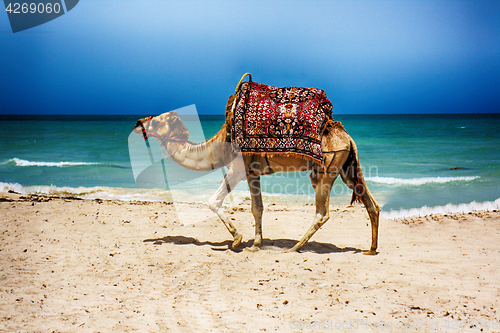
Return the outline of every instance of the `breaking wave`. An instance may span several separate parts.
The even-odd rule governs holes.
[[[44,195],[53,197],[68,198],[113,200],[128,201],[169,201],[181,203],[206,203],[215,192],[212,190],[201,190],[198,188],[191,190],[187,189],[183,190],[177,189],[173,190],[159,189],[129,188],[107,187],[103,186],[93,187],[60,187],[52,185],[48,186],[37,185],[33,186],[27,186],[16,183],[6,183],[0,182],[0,193],[12,191],[19,194],[26,195]],[[314,196],[299,194],[284,194],[263,193],[263,198],[266,204],[304,205],[314,202]],[[237,188],[229,194],[224,203],[228,205],[243,203],[243,202],[250,203],[250,193],[247,188],[246,184],[242,184],[241,189]],[[341,195],[331,199],[331,204],[343,204],[349,200],[350,195]]]
[[[125,168],[125,167],[118,165],[101,163],[87,162],[63,162],[65,161],[57,162],[31,161],[17,158],[13,158],[1,163],[0,165],[12,164],[16,166],[23,167],[63,167],[82,166],[97,165],[108,166],[112,167]]]
[[[32,194],[37,195],[45,195],[66,198],[95,199],[131,201],[137,200],[144,201],[162,201],[169,200],[169,194],[167,190],[153,189],[125,188],[103,187],[105,186],[91,187],[58,187],[53,185],[47,186],[40,185],[30,186],[24,186],[18,183],[6,183],[0,182],[0,192],[5,192],[12,191],[24,195],[28,195]]]
[[[419,216],[424,216],[434,214],[466,213],[476,211],[485,211],[500,210],[500,198],[494,201],[481,202],[479,203],[474,201],[470,203],[458,204],[459,205],[449,204],[442,206],[428,207],[426,206],[419,208],[406,209],[389,211],[390,212],[381,212],[381,216],[390,219],[395,219]]]
[[[5,192],[12,191],[24,195],[46,195],[54,197],[67,198],[93,199],[129,201],[164,201],[184,203],[206,203],[209,198],[213,193],[201,193],[197,195],[187,192],[176,190],[172,191],[160,189],[125,188],[103,187],[58,187],[53,185],[49,186],[26,186],[16,183],[4,183],[0,182],[0,192]],[[388,219],[395,219],[436,214],[466,213],[476,211],[485,211],[500,210],[500,198],[494,201],[465,203],[456,205],[452,204],[441,206],[416,208],[386,211],[381,211],[381,216]],[[263,194],[266,204],[302,205],[313,202],[313,197],[305,195],[282,195],[265,193],[267,194]],[[229,195],[227,204],[237,204],[243,202],[250,203],[250,195],[249,191],[235,190]],[[330,204],[339,205],[344,205],[348,198],[344,195],[334,199]]]
[[[407,185],[418,186],[426,184],[435,183],[439,183],[439,184],[451,182],[462,181],[470,181],[481,178],[478,176],[474,176],[452,177],[433,177],[411,178],[407,179],[390,177],[380,177],[366,177],[367,181],[371,181],[371,182],[384,184],[391,185]]]

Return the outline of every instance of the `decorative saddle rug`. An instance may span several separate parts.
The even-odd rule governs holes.
[[[242,154],[257,154],[293,156],[312,160],[320,165],[324,164],[321,146],[321,139],[323,131],[328,121],[332,119],[332,105],[323,91],[315,88],[288,87],[282,88],[260,84],[250,81],[242,84],[237,96],[232,120],[231,136],[234,147],[240,150]]]

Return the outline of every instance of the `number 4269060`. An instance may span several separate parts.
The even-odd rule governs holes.
[[[22,14],[33,13],[31,14],[38,13],[59,13],[61,9],[61,5],[58,3],[50,4],[52,3],[43,4],[45,3],[29,3],[31,4],[25,3],[9,3],[6,9],[7,12],[13,14]]]

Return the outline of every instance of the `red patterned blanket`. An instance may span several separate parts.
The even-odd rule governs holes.
[[[295,156],[312,160],[321,165],[323,161],[321,146],[321,140],[322,132],[328,120],[332,118],[332,105],[323,91],[315,88],[308,88],[288,87],[282,88],[251,82],[245,82],[241,86],[237,96],[235,109],[233,113],[232,134],[233,145],[244,154],[257,154]]]

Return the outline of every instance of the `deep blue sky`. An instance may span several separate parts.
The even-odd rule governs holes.
[[[5,11],[0,12],[0,114],[157,114],[192,104],[203,114],[224,114],[226,101],[243,73],[251,71],[254,81],[270,85],[314,87],[323,89],[334,105],[334,114],[385,113],[429,113],[500,112],[500,1],[399,1],[213,1],[81,0],[74,9],[61,17],[38,27],[13,34]]]

